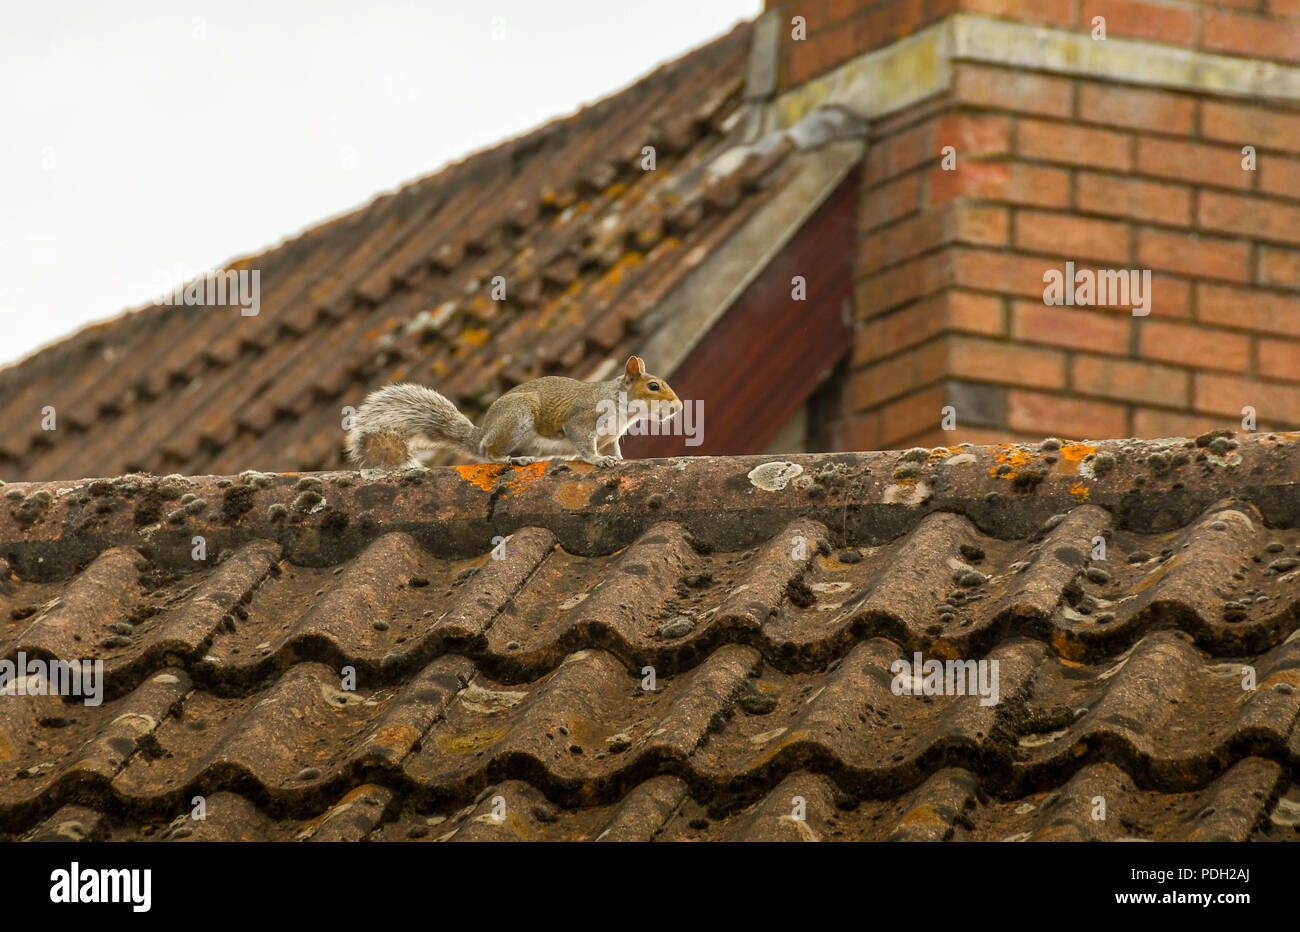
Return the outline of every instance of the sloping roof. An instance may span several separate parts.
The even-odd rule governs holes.
[[[353,473],[113,479],[4,487],[0,532],[0,657],[104,658],[108,698],[97,708],[38,696],[0,696],[0,832],[12,837],[323,839],[796,839],[1299,838],[1300,584],[1300,433],[943,449],[885,453],[661,460],[599,470],[580,464],[440,468],[381,478]],[[890,663],[919,651],[929,658],[998,660],[1001,701],[983,706],[977,696],[900,696],[891,690]],[[206,822],[187,818],[195,794],[208,797]],[[194,571],[195,537],[206,540],[206,563]],[[1242,689],[1242,666],[1256,668],[1257,689]],[[791,819],[794,796],[805,799],[807,820]],[[1107,799],[1107,819],[1091,817],[1097,795]],[[355,692],[340,687],[347,666],[357,673]]]
[[[712,158],[738,141],[751,27],[745,23],[723,37],[664,66],[638,83],[574,115],[461,161],[259,255],[229,265],[261,271],[261,314],[244,318],[237,308],[151,307],[90,328],[0,373],[0,476],[11,481],[148,471],[196,474],[339,467],[344,406],[358,404],[367,391],[391,380],[410,379],[436,385],[473,416],[501,392],[528,377],[559,373],[587,379],[637,349],[647,336],[640,329],[648,312],[789,178],[788,143],[709,173]],[[507,300],[491,300],[492,277],[506,278]],[[45,405],[57,411],[58,430],[41,430]],[[641,170],[644,146],[656,147],[656,170]]]

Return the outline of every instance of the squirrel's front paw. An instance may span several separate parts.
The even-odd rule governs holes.
[[[619,462],[619,459],[610,455],[599,455],[588,461],[597,467],[607,467],[615,465]]]
[[[530,456],[515,456],[506,458],[507,464],[517,466],[524,466],[533,464],[539,462],[538,458]]]

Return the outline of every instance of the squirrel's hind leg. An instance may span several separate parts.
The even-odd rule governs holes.
[[[537,436],[533,424],[533,410],[526,396],[510,397],[504,396],[491,408],[498,413],[491,428],[485,432],[480,441],[480,451],[493,462],[514,465],[527,465],[537,462],[538,458],[534,456]]]

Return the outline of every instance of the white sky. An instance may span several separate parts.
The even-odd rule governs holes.
[[[69,2],[21,4],[4,0],[0,25],[0,368],[88,323],[149,302],[161,291],[237,256],[253,253],[477,149],[499,142],[624,87],[659,64],[703,43],[761,11],[762,0],[441,0],[340,3],[305,0],[262,2]]]

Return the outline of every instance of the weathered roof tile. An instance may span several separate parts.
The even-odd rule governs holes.
[[[1237,437],[1231,457],[1199,459],[1195,441],[1109,441],[1049,464],[1031,444],[929,451],[919,472],[915,453],[650,461],[597,471],[582,464],[420,470],[383,478],[356,474],[129,477],[81,483],[7,486],[0,514],[0,659],[105,659],[104,702],[98,706],[41,695],[5,695],[0,723],[0,834],[21,838],[422,839],[1295,839],[1300,800],[1292,787],[1300,704],[1300,459],[1300,434]],[[998,662],[998,694],[900,692],[894,661],[925,659]],[[1151,454],[1186,451],[1170,474],[1146,479]],[[195,794],[207,799],[208,820],[188,819]],[[1105,796],[1109,818],[1092,818],[1096,796]]]

